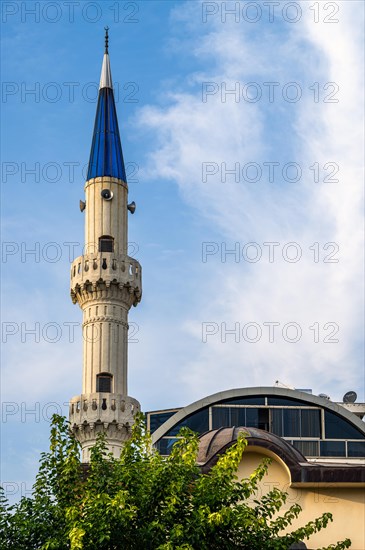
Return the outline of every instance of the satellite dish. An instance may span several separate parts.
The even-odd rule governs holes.
[[[343,397],[343,402],[346,403],[353,403],[356,401],[357,397],[357,395],[355,391],[348,391]]]

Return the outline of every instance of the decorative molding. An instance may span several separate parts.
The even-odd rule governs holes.
[[[103,300],[113,300],[125,305],[130,309],[132,305],[136,306],[141,300],[142,293],[138,287],[132,287],[130,284],[116,281],[112,281],[108,287],[104,280],[99,280],[94,283],[86,280],[83,286],[77,285],[70,290],[71,298],[74,304],[78,303],[81,307],[92,302]]]
[[[120,179],[113,177],[108,176],[104,176],[102,177],[92,178],[86,181],[84,188],[85,191],[90,186],[97,183],[108,184],[115,184],[119,185],[127,190],[128,190],[128,186],[127,183]]]
[[[122,326],[128,330],[130,328],[129,327],[128,323],[121,320],[117,318],[110,316],[98,316],[90,318],[83,322],[82,326],[84,327],[98,322],[108,322],[117,324]]]

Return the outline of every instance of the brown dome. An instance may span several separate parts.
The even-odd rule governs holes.
[[[282,459],[290,467],[307,462],[306,458],[296,449],[286,441],[272,433],[257,428],[247,427],[229,427],[212,430],[201,435],[197,460],[198,465],[205,471],[209,470],[217,461],[219,457],[225,450],[236,442],[239,434],[243,432],[246,436],[249,446],[259,446],[270,450]]]
[[[217,462],[221,454],[236,442],[239,434],[244,431],[249,446],[261,447],[270,451],[283,460],[290,471],[291,477],[291,482],[300,483],[332,483],[336,482],[349,483],[365,483],[365,466],[358,464],[346,464],[310,462],[295,448],[282,438],[266,431],[250,427],[230,427],[209,431],[200,436],[200,441],[197,459],[197,463],[203,473],[207,473]]]

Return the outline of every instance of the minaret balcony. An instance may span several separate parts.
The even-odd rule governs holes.
[[[100,253],[81,256],[75,259],[71,265],[71,298],[75,304],[77,300],[76,296],[79,291],[89,287],[96,288],[100,283],[108,287],[113,284],[117,284],[121,287],[127,287],[136,296],[135,305],[140,301],[142,292],[141,272],[142,268],[138,261],[126,255],[117,255],[113,253],[105,252],[98,252]]]
[[[131,427],[133,425],[135,416],[140,410],[140,405],[137,400],[128,396],[123,396],[116,393],[97,393],[77,396],[71,399],[69,415],[70,426],[73,431],[81,429],[87,425],[91,426],[102,423],[106,427],[110,424],[116,424],[119,429]]]

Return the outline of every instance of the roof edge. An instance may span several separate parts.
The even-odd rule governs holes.
[[[152,442],[155,444],[173,427],[178,423],[198,410],[215,404],[223,400],[239,397],[247,397],[256,395],[260,396],[271,394],[272,396],[289,397],[307,402],[311,404],[319,406],[336,413],[351,423],[365,435],[365,423],[359,418],[337,403],[328,400],[321,397],[296,390],[292,390],[286,388],[261,386],[263,387],[259,387],[237,388],[215,393],[194,402],[179,410],[176,414],[171,417],[152,434]]]

